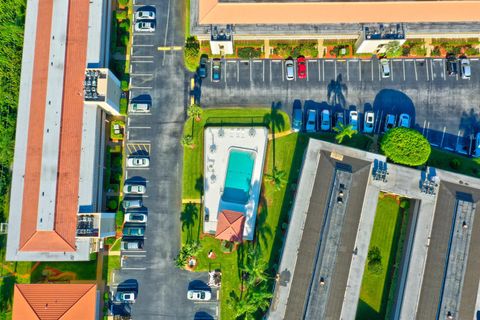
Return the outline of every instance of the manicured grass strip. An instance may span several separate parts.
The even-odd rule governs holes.
[[[427,163],[428,166],[432,166],[441,169],[455,172],[476,177],[480,177],[480,158],[473,158],[465,157],[451,152],[443,151],[432,147],[431,155]]]
[[[76,276],[75,280],[96,280],[96,267],[97,263],[95,259],[90,261],[68,262],[41,262],[36,269],[32,272],[31,277],[31,282],[34,283],[42,281],[44,277],[48,272],[47,269],[54,269],[64,273],[67,278],[71,274],[75,274]]]
[[[279,111],[272,116],[271,108],[230,108],[226,109],[204,109],[200,122],[189,119],[185,122],[184,135],[191,135],[194,140],[194,148],[184,148],[184,155],[182,198],[195,199],[200,199],[203,188],[203,130],[205,126],[261,126],[263,125],[271,127],[269,120],[273,117],[276,121],[276,132],[280,132],[290,130],[290,122],[287,114],[283,112]]]
[[[360,295],[360,301],[358,306],[356,319],[380,320],[385,318],[386,307],[390,288],[392,284],[392,268],[396,255],[400,234],[402,219],[400,208],[396,198],[388,195],[381,195],[378,202],[374,224],[369,246],[369,250],[375,247],[379,247],[381,254],[382,271],[376,273],[371,271],[366,265],[363,277]]]

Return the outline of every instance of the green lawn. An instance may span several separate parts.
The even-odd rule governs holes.
[[[402,222],[407,225],[407,219],[403,219],[402,209],[400,207],[397,198],[389,195],[381,195],[379,198],[373,229],[370,241],[369,248],[378,247],[381,253],[382,270],[376,273],[372,272],[366,265],[363,277],[356,319],[361,320],[377,320],[386,319],[387,303],[391,287],[397,287],[392,282],[393,268],[396,259],[400,260],[402,255],[397,255],[397,250],[401,250],[398,244],[403,242],[401,235],[405,236],[405,232],[401,233],[402,227]]]
[[[102,278],[108,283],[110,283],[111,279],[112,271],[116,269],[120,269],[120,255],[116,256],[112,255],[108,256],[106,255],[102,258],[104,259],[103,263]]]
[[[31,277],[31,282],[34,283],[41,282],[44,277],[44,271],[46,267],[52,268],[65,273],[70,272],[76,274],[76,280],[96,280],[96,266],[97,264],[96,259],[90,261],[70,262],[41,262],[39,266],[32,272]]]
[[[427,163],[428,166],[433,166],[440,169],[457,172],[462,174],[469,175],[475,177],[480,178],[480,158],[471,158],[465,157],[451,152],[443,151],[432,147],[432,151],[429,159]],[[458,168],[452,167],[452,162],[455,158],[459,164]]]
[[[186,121],[184,129],[184,135],[190,135],[194,138],[194,149],[184,148],[184,156],[183,179],[182,195],[183,199],[200,199],[202,190],[203,172],[203,127],[211,125],[236,125],[240,126],[259,125],[268,125],[268,120],[271,113],[271,108],[230,108],[226,109],[205,109],[200,121],[194,121],[192,118]],[[290,124],[287,113],[279,112],[273,116],[277,119],[277,132],[290,130]]]

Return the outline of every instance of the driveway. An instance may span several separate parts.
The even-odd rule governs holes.
[[[184,43],[183,25],[184,1],[164,0],[146,0],[141,2],[137,0],[134,8],[156,12],[156,30],[152,33],[134,33],[132,54],[130,98],[134,101],[145,101],[153,104],[149,113],[129,113],[127,129],[126,154],[136,156],[147,156],[151,159],[149,168],[126,169],[126,181],[135,181],[146,185],[148,191],[143,197],[144,207],[140,210],[148,214],[144,250],[132,252],[122,252],[122,269],[115,275],[113,289],[126,282],[136,280],[138,284],[138,295],[136,303],[132,305],[131,314],[134,319],[194,319],[196,314],[209,315],[215,320],[217,309],[217,300],[207,303],[196,303],[187,300],[187,291],[193,281],[208,281],[207,273],[192,273],[177,269],[173,264],[180,247],[181,180],[182,172],[182,148],[179,142],[182,134],[185,112],[187,85],[182,59],[182,51],[160,51],[158,47],[171,46],[180,46]]]
[[[480,90],[480,61],[476,58],[471,59],[472,75],[471,80],[465,80],[458,76],[450,77],[446,74],[445,59],[393,59],[389,61],[391,72],[390,78],[382,78],[380,65],[377,59],[360,60],[356,59],[319,59],[307,60],[307,78],[286,81],[284,60],[222,60],[221,81],[216,83],[211,82],[211,71],[202,82],[196,94],[203,106],[210,107],[225,105],[238,106],[261,105],[270,106],[272,102],[281,102],[284,110],[290,113],[294,101],[299,100],[304,103],[305,108],[329,108],[332,112],[356,109],[362,114],[365,110],[374,110],[377,121],[376,130],[383,128],[386,115],[390,113],[398,116],[402,113],[408,113],[412,119],[413,126],[427,137],[433,145],[446,149],[465,153],[472,141],[472,134],[479,130]]]

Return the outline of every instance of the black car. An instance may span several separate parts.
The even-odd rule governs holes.
[[[206,78],[207,74],[207,60],[208,60],[206,56],[202,56],[200,59],[199,69],[198,70],[198,74],[200,78]]]
[[[446,70],[448,75],[451,76],[456,76],[458,72],[458,61],[455,55],[451,53],[448,53],[446,57]]]
[[[221,78],[221,60],[217,58],[218,59],[213,59],[212,68],[212,81],[215,82],[219,82]]]

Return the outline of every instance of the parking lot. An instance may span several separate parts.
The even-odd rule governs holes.
[[[424,134],[434,146],[462,153],[468,153],[474,133],[478,131],[480,96],[480,61],[476,58],[471,58],[472,75],[470,79],[463,79],[458,74],[452,77],[447,75],[446,70],[445,59],[391,59],[389,62],[391,73],[389,78],[382,78],[380,65],[378,59],[319,59],[307,60],[307,71],[305,79],[299,79],[296,74],[293,81],[286,81],[284,60],[222,60],[221,78],[219,82],[212,82],[210,70],[206,78],[199,81],[195,94],[197,98],[205,107],[228,106],[269,105],[273,102],[280,103],[283,110],[290,113],[294,100],[300,100],[306,108],[329,108],[332,113],[338,111],[359,110],[361,120],[365,110],[372,110],[375,114],[377,130],[382,128],[385,117],[389,112],[398,116],[402,113],[408,113],[412,119],[412,126]],[[212,69],[210,62],[207,69]]]

